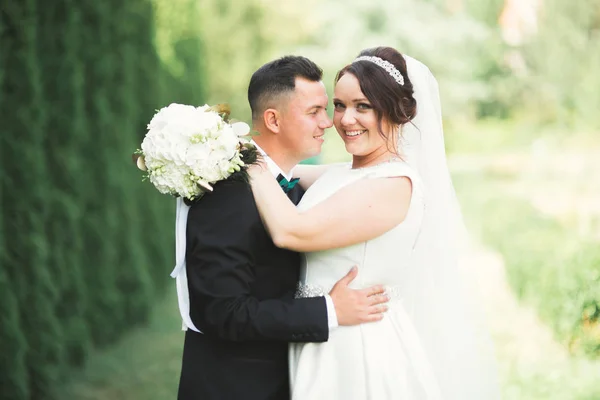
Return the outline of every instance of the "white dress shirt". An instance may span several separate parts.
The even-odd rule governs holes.
[[[289,173],[285,173],[266,153],[259,145],[252,141],[263,158],[273,176],[276,177],[280,174],[283,175],[289,182],[293,176],[293,168]],[[338,322],[334,304],[332,299],[329,294],[324,295],[326,301],[328,320],[328,325],[330,330],[337,327],[339,325]]]

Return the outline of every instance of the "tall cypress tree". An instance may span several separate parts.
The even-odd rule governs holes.
[[[120,244],[120,238],[115,235],[118,218],[115,214],[114,205],[110,200],[113,190],[112,182],[118,177],[118,172],[111,165],[115,162],[109,157],[113,148],[112,137],[120,127],[111,110],[109,96],[114,95],[111,91],[113,83],[110,69],[116,67],[113,51],[110,47],[110,19],[119,17],[111,14],[101,2],[80,3],[85,29],[81,31],[84,48],[85,71],[84,86],[86,114],[88,118],[86,134],[91,137],[86,150],[86,168],[90,169],[89,179],[86,184],[85,213],[84,217],[86,222],[84,241],[84,248],[91,263],[85,267],[85,280],[90,283],[88,317],[94,342],[98,344],[106,344],[116,340],[123,324],[123,320],[119,293],[115,290],[116,272],[118,267],[117,248]]]
[[[85,165],[85,160],[90,144],[85,106],[84,79],[85,75],[84,48],[81,32],[86,29],[83,19],[80,3],[75,0],[67,0],[66,4],[69,11],[64,29],[65,50],[64,57],[64,63],[67,69],[65,85],[66,97],[69,101],[65,108],[71,111],[69,121],[70,140],[66,153],[71,155],[66,162],[70,177],[74,201],[70,202],[69,207],[72,211],[70,215],[69,224],[73,232],[70,247],[70,284],[63,295],[64,304],[71,304],[66,310],[76,316],[72,321],[70,337],[75,339],[69,350],[69,361],[76,364],[83,362],[91,344],[91,337],[90,326],[87,319],[89,306],[88,288],[95,283],[85,281],[85,270],[93,265],[88,249],[84,247],[86,231],[85,215],[86,198],[92,195],[88,189],[91,176],[90,172],[90,166]]]
[[[8,36],[13,44],[6,66],[3,90],[12,102],[19,107],[3,107],[3,121],[10,130],[6,133],[5,152],[9,157],[3,172],[10,178],[9,186],[6,191],[5,204],[11,204],[11,219],[5,220],[6,270],[19,304],[22,333],[27,342],[26,364],[28,369],[28,381],[32,398],[50,398],[62,365],[61,330],[55,315],[55,308],[58,292],[49,269],[49,251],[45,227],[48,216],[49,173],[44,150],[47,116],[44,102],[43,79],[40,58],[37,5],[34,0],[5,4],[6,27],[4,34]]]
[[[120,24],[114,20],[112,43],[112,47],[120,65],[115,74],[115,92],[113,98],[113,107],[121,123],[121,130],[114,137],[118,150],[113,152],[114,166],[120,170],[118,186],[112,198],[119,215],[118,233],[122,236],[119,257],[120,268],[117,277],[117,290],[123,294],[122,302],[127,324],[145,321],[148,316],[153,293],[153,286],[149,269],[151,261],[148,257],[143,238],[147,233],[140,230],[140,222],[143,217],[136,199],[140,196],[133,188],[140,175],[131,162],[130,153],[138,146],[136,133],[144,128],[139,122],[140,109],[138,99],[140,91],[136,77],[136,65],[139,61],[139,53],[146,51],[154,51],[153,47],[145,48],[137,45],[137,36],[141,26],[152,22],[151,14],[145,18],[139,18],[139,2],[124,2],[113,0],[111,10],[119,13],[123,19],[131,21],[131,24]],[[157,79],[147,76],[148,80]]]
[[[8,176],[0,173],[0,348],[4,350],[0,354],[0,392],[7,398],[17,400],[25,400],[29,398],[29,389],[26,363],[26,342],[21,332],[21,324],[17,299],[13,290],[13,285],[7,273],[8,263],[8,258],[5,240],[6,234],[5,228],[6,222],[10,217],[6,200],[9,186],[12,182]],[[6,29],[5,13],[0,13],[0,109],[5,109],[11,106],[7,103],[4,88],[7,64],[7,57],[13,49],[11,38],[9,38]],[[4,171],[10,155],[4,150],[8,148],[5,142],[8,135],[0,135],[0,170]]]
[[[8,276],[4,268],[4,260],[0,260],[0,346],[3,350],[0,353],[0,388],[3,398],[14,400],[25,400],[29,398],[29,390],[27,369],[26,364],[26,343],[21,331],[21,326],[17,299],[13,291],[13,285]],[[5,251],[1,246],[0,251]]]
[[[76,105],[82,102],[82,93],[76,89],[82,73],[78,55],[81,26],[78,7],[68,0],[54,1],[51,6],[47,6],[39,13],[41,17],[40,28],[44,51],[53,55],[44,58],[45,86],[45,95],[48,112],[48,131],[53,133],[45,137],[48,163],[51,171],[51,187],[49,195],[50,209],[48,240],[52,249],[51,255],[51,270],[55,271],[60,291],[55,311],[63,326],[66,360],[71,364],[81,364],[90,344],[89,332],[85,322],[85,289],[82,271],[82,267],[86,265],[82,259],[84,252],[81,234],[81,201],[84,195],[86,170],[81,163],[83,148],[78,148],[79,140],[88,136],[78,124],[84,116]],[[57,26],[65,27],[58,31]]]

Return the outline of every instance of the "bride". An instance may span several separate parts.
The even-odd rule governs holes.
[[[460,282],[455,241],[462,221],[446,162],[437,82],[425,65],[387,46],[365,50],[337,74],[334,97],[334,124],[352,158],[351,165],[304,168],[300,183],[308,189],[297,209],[290,203],[270,173],[259,165],[249,168],[254,196],[261,215],[277,246],[305,252],[306,261],[297,295],[307,298],[328,293],[335,282],[347,273],[348,265],[359,265],[359,274],[352,284],[357,288],[384,283],[390,298],[389,310],[380,322],[350,327],[339,327],[331,332],[328,342],[290,344],[290,375],[293,399],[396,400],[490,400],[499,398],[491,356],[487,343],[466,303],[468,297]]]

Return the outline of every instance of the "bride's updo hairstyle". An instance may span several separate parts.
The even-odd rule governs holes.
[[[378,47],[363,50],[357,58],[364,57],[376,57],[393,65],[402,76],[395,78],[385,68],[371,61],[365,60],[356,60],[339,71],[335,80],[336,84],[344,74],[353,74],[359,82],[361,90],[371,104],[377,116],[379,133],[387,140],[383,130],[383,124],[386,123],[392,126],[400,126],[409,122],[416,116],[417,104],[413,94],[413,86],[408,76],[406,62],[403,56],[396,50],[390,47]],[[404,82],[399,84],[398,80]]]

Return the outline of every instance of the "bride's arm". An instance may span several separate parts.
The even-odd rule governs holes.
[[[306,190],[330,168],[332,164],[316,165],[304,165],[300,164],[295,167],[293,172],[294,178],[298,178],[300,179],[299,183],[304,190]]]
[[[254,166],[249,169],[254,197],[262,218],[275,244],[279,247],[300,251],[315,251],[341,247],[362,242],[381,235],[403,221],[406,215],[410,202],[412,186],[410,181],[407,177],[371,179],[363,179],[343,188],[321,203],[303,212],[298,211],[285,195],[269,171],[264,168]]]

